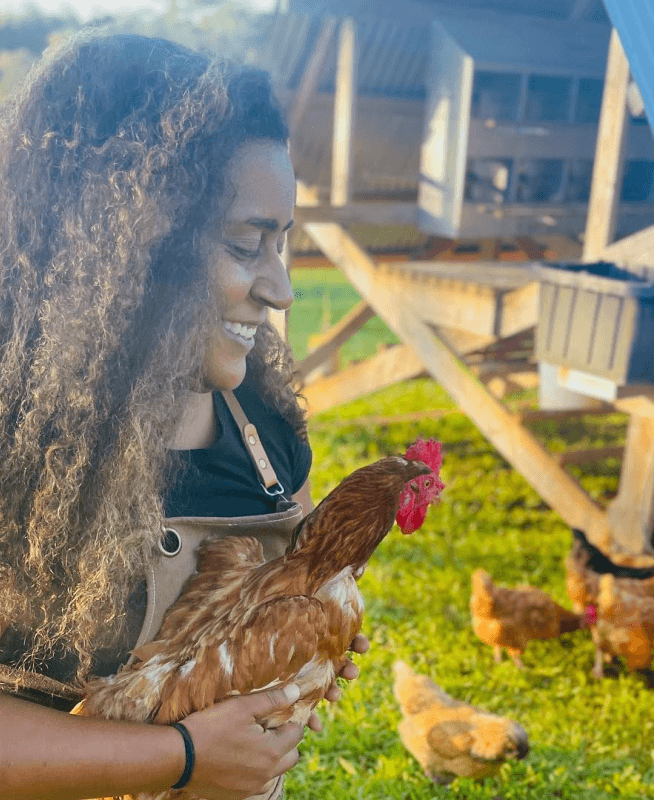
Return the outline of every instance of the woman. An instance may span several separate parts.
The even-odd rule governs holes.
[[[83,34],[44,59],[5,113],[0,142],[0,462],[0,664],[0,798],[79,798],[161,791],[179,783],[182,772],[188,789],[207,799],[240,798],[279,787],[275,779],[296,764],[302,731],[292,723],[264,733],[256,717],[294,700],[280,690],[233,699],[187,717],[183,722],[195,749],[195,765],[189,780],[187,741],[172,727],[84,719],[67,714],[89,674],[111,675],[136,643],[154,635],[153,583],[143,581],[170,552],[160,532],[189,517],[242,517],[246,527],[260,514],[284,525],[299,513],[290,496],[310,507],[307,477],[310,461],[303,416],[289,384],[290,368],[286,348],[265,321],[268,308],[288,309],[293,296],[281,255],[293,217],[294,183],[283,119],[264,73],[222,65],[170,42],[133,36],[98,37]],[[236,463],[251,456],[236,442],[230,408],[235,396],[253,419],[280,475],[274,483]],[[356,678],[356,667],[347,664],[342,676]],[[362,653],[367,644],[360,638],[352,645]]]

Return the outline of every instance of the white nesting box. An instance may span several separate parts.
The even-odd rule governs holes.
[[[610,29],[606,26],[575,21],[548,20],[507,15],[484,18],[440,15],[432,24],[431,50],[426,75],[425,125],[421,150],[418,200],[420,229],[441,237],[513,236],[552,233],[579,234],[584,228],[590,186]],[[650,129],[643,118],[633,118],[625,154],[622,200],[618,221],[618,236],[650,224],[654,213],[654,149]]]

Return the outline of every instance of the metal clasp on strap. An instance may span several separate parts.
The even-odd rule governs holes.
[[[271,487],[266,487],[262,481],[261,486],[266,494],[273,497],[285,494],[285,490],[282,484],[278,481]]]

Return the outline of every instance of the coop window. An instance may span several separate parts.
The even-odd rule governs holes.
[[[521,75],[514,73],[503,73],[484,71],[477,71],[474,77],[471,112],[473,117],[479,119],[511,120],[515,121],[518,115]]]
[[[542,122],[565,121],[569,119],[570,96],[572,84],[572,78],[532,75],[528,80],[527,101],[525,111],[525,120],[529,122]]]
[[[574,117],[575,123],[597,123],[599,120],[602,98],[603,88],[603,82],[601,79],[589,78],[584,78],[579,80],[579,88]]]
[[[593,168],[593,159],[573,159],[569,163],[567,183],[565,189],[565,199],[569,202],[587,202],[589,199]]]
[[[469,159],[464,194],[466,200],[471,202],[486,203],[501,203],[506,201],[514,162],[510,159],[482,158]]]
[[[654,200],[654,162],[642,160],[635,160],[626,162],[622,190],[622,200],[634,202],[650,202]]]
[[[518,169],[516,189],[516,198],[518,202],[561,202],[563,198],[562,186],[564,171],[564,161],[557,159],[530,159],[520,161]]]

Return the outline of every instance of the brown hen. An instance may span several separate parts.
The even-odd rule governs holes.
[[[507,759],[523,759],[529,752],[527,732],[520,725],[508,719],[494,715],[451,697],[427,677],[416,673],[404,662],[398,661],[394,666],[396,676],[394,692],[403,714],[398,730],[403,744],[421,765],[430,779],[439,784],[448,783],[457,776],[479,779],[495,774]]]
[[[265,727],[275,727],[291,719],[304,724],[333,681],[362,622],[363,602],[356,583],[372,554],[393,525],[404,490],[420,492],[416,477],[432,472],[424,463],[391,456],[358,470],[342,481],[297,527],[285,555],[265,564],[261,544],[254,538],[229,538],[202,543],[197,573],[188,582],[179,599],[169,608],[157,638],[134,653],[134,660],[117,675],[90,683],[86,697],[75,712],[87,716],[167,724],[233,695],[296,682],[302,692],[294,707],[260,722]],[[195,797],[192,793],[172,791],[157,795],[157,800]]]
[[[596,650],[596,658],[592,672],[593,676],[599,679],[603,677],[603,663],[610,661],[614,657],[624,657],[628,670],[632,671],[649,667],[651,663],[654,644],[654,597],[643,597],[628,593],[621,586],[622,581],[607,573],[601,576],[596,606],[588,608],[587,615],[592,622],[591,631]]]
[[[540,589],[528,586],[511,589],[496,586],[484,570],[478,568],[472,576],[472,590],[471,605],[473,628],[478,637],[493,648],[495,661],[501,661],[501,652],[504,647],[518,668],[524,669],[521,656],[530,640],[557,638],[563,633],[574,631],[586,626],[583,614],[576,614],[562,607]]]
[[[573,529],[573,546],[565,562],[567,573],[567,591],[576,612],[581,613],[590,605],[597,602],[602,574],[611,574],[615,577],[620,590],[642,597],[654,597],[654,569],[651,565],[651,556],[645,557],[649,562],[649,566],[627,563],[634,557],[620,556],[621,563],[612,560],[604,553],[592,544],[580,530]],[[644,557],[636,557],[641,562]]]

